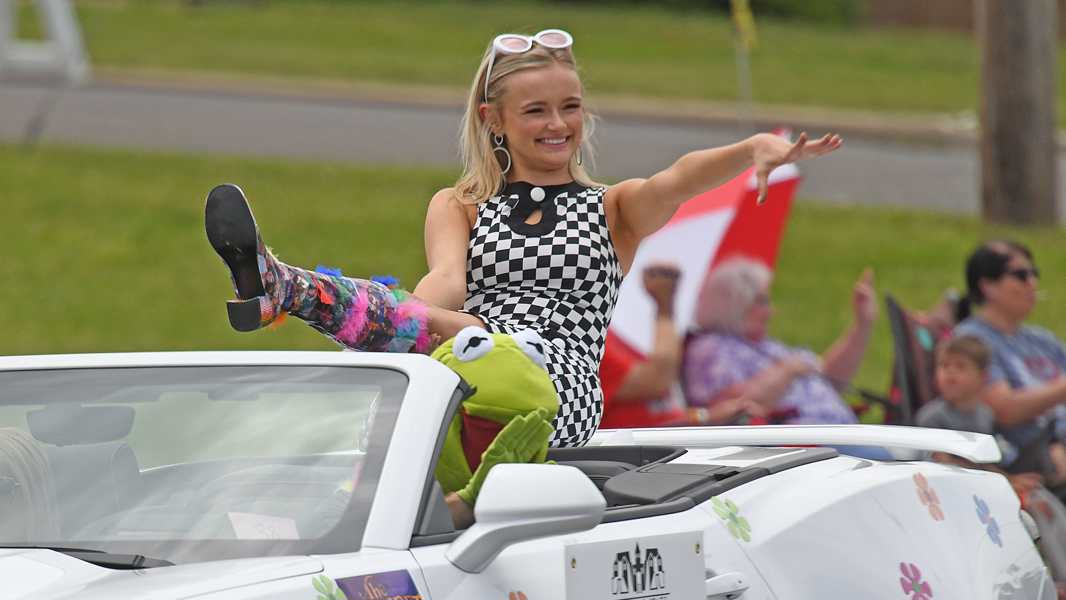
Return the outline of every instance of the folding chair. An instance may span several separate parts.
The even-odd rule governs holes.
[[[936,397],[934,380],[936,336],[933,331],[914,316],[908,313],[889,293],[885,295],[885,304],[893,340],[894,360],[889,396],[892,406],[891,414],[886,414],[886,423],[905,425],[912,425],[918,409]]]

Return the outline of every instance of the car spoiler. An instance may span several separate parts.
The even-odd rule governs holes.
[[[961,457],[975,463],[998,463],[1001,459],[1000,449],[993,436],[976,433],[902,426],[870,425],[777,425],[773,426],[722,426],[600,430],[592,438],[590,445],[664,445],[693,448],[703,448],[735,445],[746,446],[872,446],[947,453]]]

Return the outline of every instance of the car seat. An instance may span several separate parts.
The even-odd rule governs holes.
[[[46,451],[53,475],[60,523],[64,538],[73,538],[89,524],[103,517],[118,513],[136,504],[141,494],[141,484],[139,464],[134,452],[127,443],[120,441],[59,446],[47,446]]]

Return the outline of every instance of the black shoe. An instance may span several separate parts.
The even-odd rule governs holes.
[[[268,258],[249,205],[241,189],[234,184],[223,184],[212,189],[207,197],[205,211],[205,228],[209,242],[228,267],[238,300],[228,301],[227,308],[231,324],[237,331],[251,331],[261,328],[274,320],[278,311],[266,293],[261,266],[266,269]]]

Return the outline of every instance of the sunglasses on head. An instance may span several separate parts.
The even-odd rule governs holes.
[[[488,102],[488,92],[492,69],[497,54],[522,54],[532,49],[535,43],[543,47],[554,49],[563,49],[571,47],[573,43],[573,38],[568,32],[558,29],[546,29],[531,36],[509,33],[496,36],[493,42],[493,52],[485,76],[484,100]]]
[[[1024,283],[1031,279],[1035,280],[1039,279],[1040,274],[1038,268],[1034,267],[1032,268],[1027,268],[1011,269],[1006,271],[1006,274]]]

